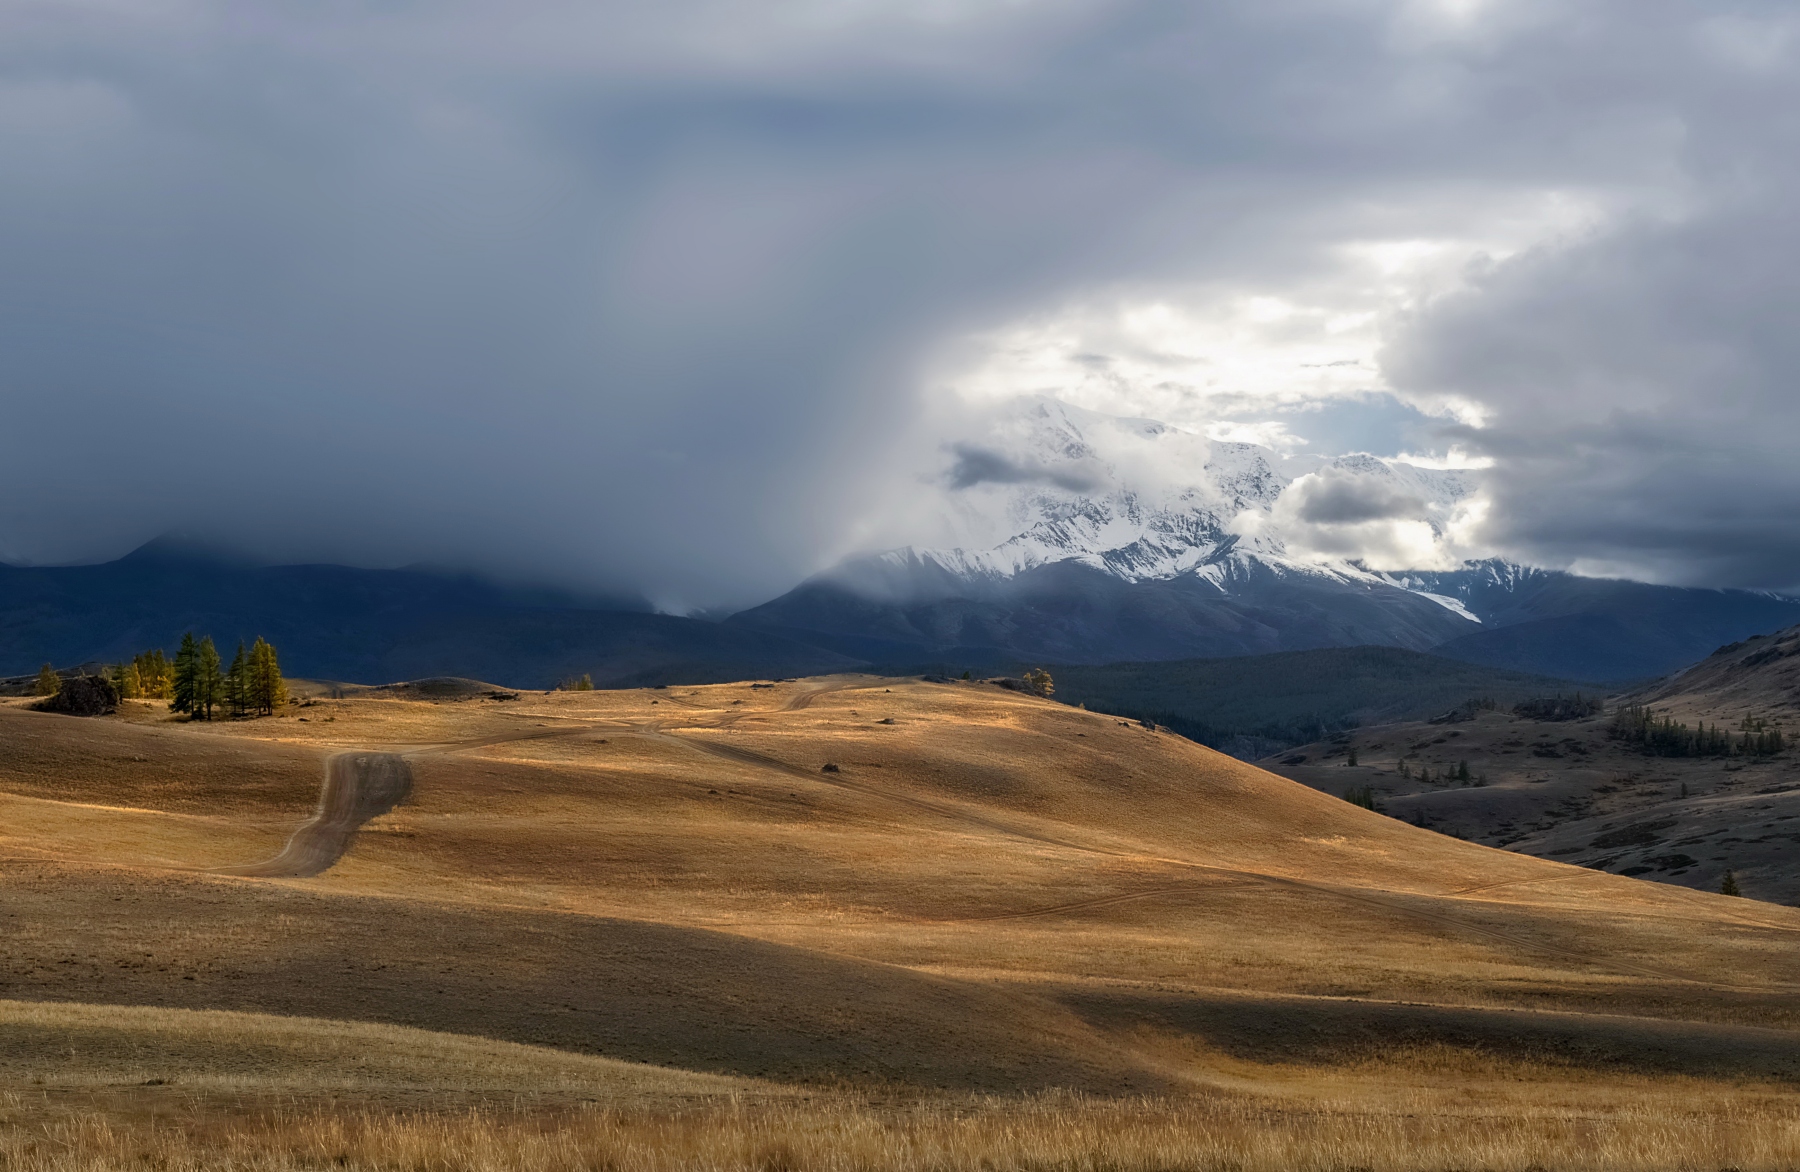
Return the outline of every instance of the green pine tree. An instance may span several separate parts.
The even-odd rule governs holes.
[[[1728,896],[1741,896],[1741,891],[1732,870],[1727,869],[1720,887],[1720,894]]]
[[[213,709],[222,703],[224,682],[221,670],[221,660],[213,641],[209,636],[202,639],[197,649],[194,679],[194,694],[195,714],[206,720],[213,719]]]
[[[62,680],[47,661],[41,667],[36,680],[35,689],[38,695],[47,697],[56,695],[61,689]]]
[[[184,634],[173,664],[170,689],[170,707],[173,712],[192,714],[196,712],[196,679],[199,656],[198,644],[190,631]]]
[[[240,639],[234,658],[224,676],[222,690],[222,702],[233,717],[242,717],[250,707],[250,690],[249,667],[245,646]]]
[[[1358,766],[1359,762],[1358,754],[1355,747],[1351,746],[1348,751],[1346,765],[1353,767]]]

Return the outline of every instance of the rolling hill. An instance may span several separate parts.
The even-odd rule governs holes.
[[[158,706],[131,702],[114,718],[64,718],[0,700],[0,845],[9,878],[0,888],[0,1053],[0,1093],[40,1080],[39,1115],[69,1120],[67,1151],[251,1152],[270,1169],[304,1152],[396,1168],[426,1149],[459,1166],[511,1166],[500,1153],[575,1144],[537,1167],[604,1161],[642,1139],[721,1167],[825,1167],[858,1151],[864,1167],[1074,1167],[1102,1148],[1148,1166],[1204,1158],[1272,1170],[1304,1150],[1348,1152],[1368,1167],[1434,1167],[1478,1141],[1506,1162],[1637,1168],[1647,1138],[1704,1167],[1795,1155],[1785,1113],[1800,1075],[1799,913],[1494,850],[1378,815],[1161,731],[986,685],[844,676],[791,682],[489,698],[398,691],[306,696],[275,719],[173,723]],[[269,866],[314,811],[331,761],[337,779],[405,765],[410,796],[366,821],[316,873]],[[172,1109],[185,1125],[152,1135],[140,1123]],[[18,1167],[43,1164],[16,1144]]]

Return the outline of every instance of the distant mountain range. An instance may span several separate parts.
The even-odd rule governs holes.
[[[289,675],[351,682],[378,683],[455,674],[510,686],[543,688],[587,672],[598,686],[629,686],[812,674],[855,669],[862,661],[764,632],[620,608],[618,604],[550,592],[507,589],[472,577],[416,570],[371,570],[332,566],[253,566],[169,542],[155,542],[120,560],[96,566],[36,568],[0,567],[0,675],[28,672],[47,660],[58,666],[123,659],[150,646],[174,650],[184,630],[213,637],[228,658],[236,641],[264,637],[276,644]]]
[[[125,656],[155,645],[172,649],[185,630],[211,634],[224,648],[260,635],[277,643],[289,674],[372,683],[450,674],[533,688],[588,673],[602,687],[871,670],[1149,662],[1358,646],[1391,646],[1522,673],[1595,683],[1645,679],[1677,670],[1729,642],[1800,623],[1800,600],[1751,591],[1686,589],[1580,577],[1487,560],[1445,570],[1392,573],[1295,547],[1296,539],[1346,525],[1385,526],[1430,545],[1463,520],[1472,492],[1466,474],[1362,456],[1290,458],[1253,444],[1215,442],[1152,421],[1104,416],[1040,397],[1015,403],[983,445],[961,445],[944,491],[957,545],[899,549],[851,560],[723,623],[649,613],[647,606],[500,586],[469,576],[421,570],[366,570],[335,566],[255,566],[164,540],[103,566],[0,569],[0,675]]]
[[[1435,540],[1453,525],[1471,490],[1465,474],[1361,456],[1293,459],[1252,444],[1215,442],[1150,421],[1108,417],[1040,397],[1018,403],[991,447],[964,451],[963,489],[951,498],[965,532],[999,539],[980,547],[905,548],[849,561],[727,623],[800,640],[872,662],[1102,663],[1247,655],[1351,645],[1394,646],[1517,671],[1587,681],[1618,681],[1666,674],[1731,641],[1800,621],[1800,600],[1751,591],[1686,589],[1586,578],[1490,560],[1445,571],[1383,573],[1351,560],[1293,553],[1290,533],[1316,523],[1399,523]],[[1290,490],[1305,476],[1303,500]]]

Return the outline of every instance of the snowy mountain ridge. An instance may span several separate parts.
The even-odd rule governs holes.
[[[726,622],[886,666],[1004,669],[1023,664],[1095,664],[1215,658],[1336,647],[1389,645],[1506,669],[1586,682],[1642,679],[1680,668],[1725,643],[1800,622],[1800,601],[1742,591],[1695,589],[1599,578],[1470,557],[1485,507],[1479,474],[1363,455],[1291,456],[1254,444],[1213,440],[1149,420],[1112,417],[1039,398],[1010,401],[972,427],[964,419],[934,489],[899,500],[913,544],[843,561],[775,599],[730,617]],[[931,541],[916,541],[927,508],[942,515]]]
[[[1402,586],[1475,623],[1480,622],[1461,602],[1405,575],[1377,572],[1353,557],[1318,553],[1319,534],[1398,523],[1427,528],[1434,539],[1442,537],[1473,491],[1466,474],[1358,455],[1292,458],[1256,444],[1212,440],[1153,421],[1102,415],[1041,396],[1018,400],[997,416],[983,443],[956,445],[958,463],[950,477],[951,529],[967,540],[951,546],[899,548],[866,559],[861,578],[880,567],[911,575],[924,565],[971,584],[1004,580],[1043,566],[1072,561],[1130,583],[1192,576],[1229,595],[1235,583],[1254,570],[1330,579],[1346,584]]]

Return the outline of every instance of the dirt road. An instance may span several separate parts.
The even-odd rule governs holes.
[[[350,750],[328,758],[318,809],[312,818],[298,828],[278,855],[265,861],[236,868],[223,869],[220,873],[247,877],[300,878],[322,874],[342,856],[363,823],[392,809],[411,792],[412,769],[406,760],[397,754]]]

